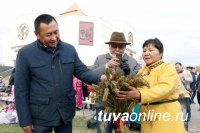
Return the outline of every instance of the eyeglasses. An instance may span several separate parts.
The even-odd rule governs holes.
[[[110,48],[111,47],[115,49],[118,49],[116,48],[122,49],[126,47],[126,45],[124,44],[117,44],[119,45],[115,44],[110,44]]]

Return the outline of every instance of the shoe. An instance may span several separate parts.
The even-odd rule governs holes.
[[[86,104],[84,109],[88,109],[87,104]]]
[[[91,104],[90,103],[89,110],[93,110],[93,108]]]
[[[197,104],[193,101],[190,103],[195,104]]]
[[[130,125],[129,130],[134,131],[140,131],[141,125],[134,122],[131,122]]]
[[[82,109],[77,107],[76,106],[76,111],[80,111]]]
[[[196,111],[200,111],[200,106],[199,109]]]

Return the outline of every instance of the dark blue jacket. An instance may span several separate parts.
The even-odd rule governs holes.
[[[190,83],[190,87],[194,92],[196,89],[196,77],[194,72],[191,72],[191,74],[193,78],[193,82]]]
[[[200,73],[197,78],[196,87],[197,90],[198,88],[198,87],[200,84]]]
[[[45,126],[56,126],[60,124],[61,118],[66,122],[72,120],[75,114],[75,92],[72,85],[73,79],[73,75],[75,76],[84,82],[89,84],[93,83],[97,84],[101,76],[97,74],[88,69],[80,60],[76,51],[74,47],[71,45],[60,41],[57,47],[53,52],[43,45],[38,41],[34,42],[25,46],[19,50],[16,62],[15,85],[15,96],[18,118],[19,116],[19,122],[21,127],[33,124],[33,123]]]

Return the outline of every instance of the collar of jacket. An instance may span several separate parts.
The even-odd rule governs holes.
[[[183,74],[183,70],[179,71],[181,72],[177,72],[181,74],[182,72]]]
[[[122,58],[123,61],[128,61],[128,55],[125,53]],[[111,53],[107,53],[106,55],[106,59],[111,60],[113,57],[109,54]]]
[[[160,60],[146,67],[150,68],[148,69],[153,69],[160,65],[164,63],[164,61],[162,60]]]
[[[42,43],[38,40],[37,41],[37,45],[42,49],[48,52],[53,53],[61,47],[61,41],[58,42],[57,47],[53,50],[48,47]]]
[[[160,60],[150,65],[146,66],[145,67],[143,70],[143,71],[147,71],[143,74],[142,73],[142,77],[146,76],[150,74],[151,70],[164,63],[164,61]]]

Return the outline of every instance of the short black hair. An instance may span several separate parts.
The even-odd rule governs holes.
[[[57,23],[56,19],[52,16],[48,14],[42,14],[40,15],[35,19],[34,24],[35,31],[38,32],[40,27],[40,24],[43,23],[48,24],[52,22],[53,20]]]
[[[156,48],[158,49],[160,53],[163,53],[164,49],[162,42],[157,38],[153,38],[155,39],[149,39],[144,42],[143,47],[143,48],[148,45],[151,44],[153,44],[155,47]]]
[[[175,65],[178,65],[182,66],[182,64],[180,62],[176,62]]]
[[[190,69],[194,69],[194,67],[192,66],[188,66],[185,68]]]

